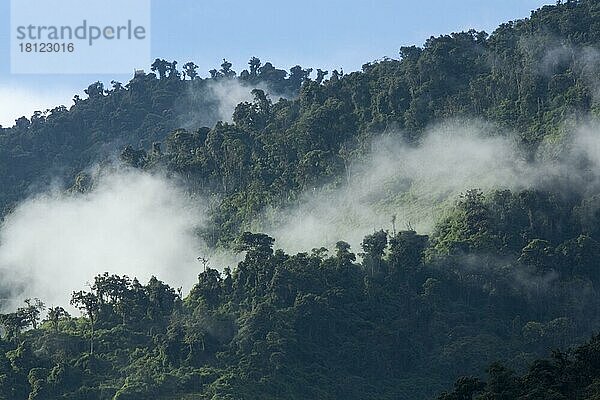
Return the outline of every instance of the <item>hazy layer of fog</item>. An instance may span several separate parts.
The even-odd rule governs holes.
[[[396,226],[398,230],[410,227],[422,233],[431,232],[437,219],[445,208],[457,199],[458,195],[469,189],[477,188],[482,190],[501,189],[549,188],[558,185],[567,185],[569,190],[587,190],[598,185],[598,168],[600,164],[600,138],[598,126],[592,123],[574,128],[565,128],[564,135],[550,140],[542,145],[534,160],[530,160],[517,146],[515,136],[481,122],[452,121],[436,126],[426,132],[419,146],[407,145],[400,134],[388,135],[375,140],[366,160],[352,166],[349,182],[338,189],[316,188],[307,192],[297,206],[283,210],[269,210],[257,226],[278,239],[276,244],[290,251],[305,251],[324,245],[330,247],[338,240],[348,241],[355,251],[360,251],[359,245],[364,235],[379,229],[392,230],[392,216],[396,215]]]
[[[203,223],[204,214],[202,204],[194,201],[176,184],[159,175],[128,171],[103,172],[97,179],[95,187],[87,194],[70,194],[57,190],[41,194],[22,203],[6,219],[0,231],[0,280],[3,289],[11,288],[10,296],[18,300],[33,296],[41,298],[49,304],[67,305],[71,291],[85,289],[85,283],[92,281],[94,276],[105,271],[138,277],[142,283],[154,275],[174,286],[190,287],[201,268],[196,258],[204,252],[194,230]]]

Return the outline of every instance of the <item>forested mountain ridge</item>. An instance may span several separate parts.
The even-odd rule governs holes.
[[[107,92],[97,83],[70,110],[58,109],[0,132],[0,163],[4,205],[22,199],[31,179],[60,158],[73,177],[115,142],[122,148],[120,159],[130,167],[150,172],[163,169],[182,178],[190,192],[218,194],[210,230],[201,234],[211,242],[245,253],[243,261],[231,270],[207,263],[190,293],[185,295],[153,277],[146,285],[128,277],[101,273],[87,289],[73,293],[71,306],[82,311],[82,317],[74,318],[61,307],[52,306],[43,321],[44,304],[32,298],[16,311],[0,315],[4,334],[0,344],[0,399],[307,399],[414,399],[434,397],[462,374],[482,376],[486,366],[498,359],[517,371],[551,350],[579,345],[600,329],[600,268],[600,201],[593,179],[595,164],[582,160],[553,186],[515,190],[466,191],[439,220],[429,236],[407,229],[373,230],[356,250],[342,240],[333,249],[317,248],[293,255],[277,248],[276,238],[246,231],[249,222],[264,209],[296,202],[303,192],[324,185],[343,185],[349,164],[367,152],[372,139],[382,134],[398,136],[417,147],[427,127],[443,119],[480,118],[517,133],[519,148],[533,161],[542,146],[571,134],[569,127],[595,118],[598,64],[595,49],[600,43],[600,1],[582,0],[543,7],[526,19],[501,25],[492,35],[473,31],[430,38],[423,47],[402,47],[399,60],[386,59],[366,64],[360,72],[311,75],[299,66],[289,74],[251,59],[248,70],[237,76],[227,62],[207,80],[198,79],[192,64],[184,66],[186,81],[173,63],[158,59],[153,65],[156,74],[138,75],[126,86],[116,84]],[[534,363],[531,371],[520,379],[495,363],[485,385],[475,379],[461,379],[454,393],[443,394],[442,399],[497,398],[592,398],[597,395],[595,338],[573,355],[556,353],[554,361]],[[236,105],[231,122],[218,122],[211,127],[192,126],[193,111],[181,106],[179,97],[193,85],[201,91],[235,80],[256,88],[253,100]],[[214,99],[209,94],[188,101],[218,113]],[[92,184],[83,172],[74,179],[73,191],[87,192]],[[277,102],[268,91],[289,97]]]
[[[167,134],[175,128],[214,123],[219,120],[230,118],[228,104],[222,104],[226,93],[232,100],[255,87],[260,87],[282,96],[294,96],[308,71],[294,67],[289,73],[274,67],[269,62],[262,65],[258,59],[251,60],[251,71],[237,77],[229,62],[224,60],[220,70],[211,70],[211,78],[203,79],[199,78],[196,65],[191,62],[185,64],[182,71],[176,70],[177,62],[158,59],[150,67],[154,72],[147,74],[140,70],[126,86],[116,81],[111,82],[112,87],[106,90],[101,82],[92,83],[85,91],[87,98],[74,97],[74,104],[69,108],[62,106],[43,112],[37,112],[30,118],[20,117],[12,128],[0,128],[0,165],[1,179],[0,208],[4,209],[31,192],[30,186],[40,186],[52,179],[73,179],[76,174],[94,164],[114,157],[114,153],[128,144],[150,147],[153,143],[163,140]]]
[[[580,1],[545,7],[533,13],[530,18],[501,25],[492,35],[474,31],[451,34],[429,39],[423,47],[403,47],[400,60],[386,59],[364,65],[363,71],[345,74],[335,71],[328,75],[319,69],[313,79],[307,78],[310,70],[294,67],[286,80],[286,72],[254,58],[249,63],[249,68],[237,76],[227,61],[207,79],[199,79],[192,63],[179,72],[175,63],[158,60],[152,65],[156,73],[138,76],[124,86],[115,81],[113,89],[106,91],[97,83],[87,89],[88,99],[78,99],[71,109],[58,108],[47,115],[37,114],[29,120],[20,119],[15,127],[0,130],[1,165],[4,207],[22,198],[37,178],[53,174],[70,178],[119,146],[131,145],[133,150],[162,151],[171,169],[191,178],[191,186],[225,194],[217,224],[228,242],[240,229],[240,221],[248,220],[267,204],[275,204],[297,196],[305,190],[326,182],[341,182],[348,162],[368,150],[372,136],[392,131],[416,143],[426,126],[445,118],[480,117],[516,131],[531,151],[543,140],[560,132],[565,122],[587,117],[596,104],[598,66],[596,57],[598,6],[596,1]],[[277,101],[256,91],[256,101],[238,106],[233,116],[233,123],[219,123],[210,129],[196,126],[216,119],[217,100],[210,92],[211,83],[232,80],[293,97],[304,81],[297,99]],[[128,150],[126,159],[135,165],[146,164],[141,154]],[[166,146],[151,148],[153,142],[165,142]]]

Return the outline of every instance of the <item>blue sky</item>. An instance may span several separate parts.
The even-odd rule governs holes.
[[[151,50],[153,58],[177,59],[181,64],[191,60],[200,66],[199,71],[203,76],[208,75],[207,71],[219,65],[223,57],[230,60],[238,72],[247,67],[246,63],[251,56],[256,56],[277,66],[288,68],[295,65],[325,69],[342,68],[347,72],[359,69],[366,62],[386,56],[397,58],[399,46],[421,44],[430,36],[473,28],[491,33],[499,23],[529,16],[530,11],[553,1],[527,0],[422,0],[418,1],[392,0],[368,0],[354,1],[328,0],[293,2],[266,0],[245,1],[181,0],[176,1],[152,0]],[[108,82],[112,79],[127,81],[130,76],[84,75],[11,75],[9,59],[10,0],[0,0],[0,125],[8,126],[18,116],[59,104],[71,105],[70,100],[75,93],[80,93],[91,82],[98,80]]]

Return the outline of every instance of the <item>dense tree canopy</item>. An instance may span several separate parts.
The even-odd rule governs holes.
[[[478,375],[491,363],[500,358],[510,369],[520,369],[552,348],[565,348],[583,342],[600,327],[600,295],[597,291],[599,237],[584,233],[584,224],[577,220],[578,202],[557,199],[544,192],[494,192],[487,195],[472,190],[461,197],[448,217],[440,220],[431,238],[412,231],[388,232],[381,230],[365,236],[359,260],[348,243],[339,242],[330,256],[324,248],[292,255],[274,248],[275,240],[264,234],[243,232],[236,241],[236,248],[246,256],[235,268],[221,273],[205,264],[193,289],[185,297],[154,277],[145,286],[135,279],[105,273],[97,276],[88,290],[73,292],[71,304],[81,310],[81,317],[73,318],[61,307],[51,307],[42,325],[37,324],[43,304],[37,300],[28,300],[25,306],[0,318],[5,334],[0,343],[0,380],[11,383],[0,386],[0,398],[128,399],[175,398],[195,394],[202,398],[274,398],[428,398],[462,374]],[[494,363],[485,385],[476,379],[460,379],[455,392],[496,391],[495,380],[510,373]],[[562,212],[571,225],[553,224]]]
[[[28,299],[22,307],[0,315],[0,399],[365,399],[421,399],[434,397],[457,380],[453,391],[442,394],[441,399],[598,398],[597,336],[576,350],[555,352],[550,360],[533,361],[555,349],[579,346],[600,329],[600,204],[597,193],[567,189],[467,190],[437,221],[430,236],[407,229],[367,231],[359,249],[339,240],[330,253],[325,247],[290,255],[277,247],[277,240],[248,226],[264,209],[296,203],[304,192],[326,185],[343,185],[352,161],[364,154],[373,138],[384,133],[403,137],[410,144],[418,144],[426,127],[446,118],[479,117],[517,132],[520,149],[528,155],[561,132],[565,123],[595,116],[599,66],[592,49],[600,43],[600,2],[596,0],[565,1],[538,9],[527,19],[505,23],[492,33],[469,31],[429,38],[422,47],[401,47],[398,59],[384,59],[365,64],[361,71],[348,73],[292,67],[289,72],[253,57],[239,75],[226,59],[204,79],[195,63],[156,59],[149,73],[137,73],[128,84],[94,82],[70,108],[60,107],[17,120],[13,127],[0,128],[0,205],[5,213],[28,194],[31,185],[60,173],[72,182],[71,191],[86,192],[94,184],[82,170],[119,152],[122,163],[145,171],[165,170],[182,178],[190,192],[214,195],[210,227],[200,235],[211,244],[244,253],[244,259],[234,268],[213,269],[206,263],[190,293],[184,294],[155,277],[145,284],[132,277],[101,273],[87,289],[72,293],[71,304],[45,306],[40,299]],[[252,92],[252,100],[238,104],[228,121],[221,116],[218,87],[236,84]]]

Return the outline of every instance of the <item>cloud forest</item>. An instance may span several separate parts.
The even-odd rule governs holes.
[[[0,400],[222,400],[287,399],[590,400],[600,398],[600,0],[573,0],[542,7],[523,19],[503,23],[490,33],[472,30],[432,37],[420,45],[400,47],[396,57],[366,62],[359,71],[328,70],[302,65],[285,70],[255,56],[239,67],[224,59],[212,71],[200,71],[194,61],[157,59],[127,82],[93,83],[72,104],[34,113],[0,130]]]

